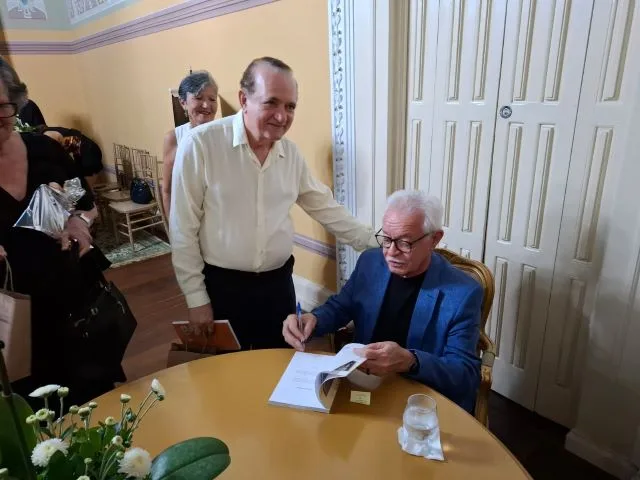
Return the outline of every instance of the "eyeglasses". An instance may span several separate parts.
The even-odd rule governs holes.
[[[16,116],[18,112],[18,107],[16,103],[11,102],[9,103],[0,103],[0,118],[10,118]]]
[[[383,248],[390,248],[393,243],[399,251],[403,253],[410,253],[412,250],[414,245],[421,240],[433,234],[435,232],[430,232],[426,233],[422,236],[415,240],[411,241],[396,239],[380,234],[382,230],[381,228],[376,234],[375,237],[379,245]]]

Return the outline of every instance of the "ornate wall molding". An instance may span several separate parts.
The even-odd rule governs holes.
[[[334,182],[334,194],[337,201],[348,209],[352,214],[356,215],[355,163],[354,120],[355,104],[354,100],[355,76],[353,44],[354,32],[354,2],[350,0],[329,0],[329,28],[330,38],[329,47],[331,90],[332,130]],[[338,287],[342,286],[355,266],[357,258],[355,251],[351,248],[338,242],[336,246],[337,278]]]
[[[188,0],[188,1],[147,15],[134,20],[73,41],[12,41],[0,43],[0,53],[20,55],[33,54],[37,55],[48,54],[76,54],[143,36],[228,14],[254,7],[274,2],[279,0]]]

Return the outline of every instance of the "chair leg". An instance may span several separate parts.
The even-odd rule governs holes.
[[[114,236],[116,243],[119,242],[119,236],[117,224],[117,216],[114,211],[114,213],[115,214],[111,215],[112,219],[112,221]]]
[[[130,214],[126,214],[126,218],[128,234],[132,253],[133,254],[135,253],[134,246],[133,236],[132,231],[130,218]]]

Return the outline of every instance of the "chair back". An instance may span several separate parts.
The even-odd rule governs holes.
[[[495,292],[495,284],[493,275],[487,266],[479,261],[467,258],[445,249],[436,249],[436,252],[445,258],[450,264],[466,273],[476,280],[482,287],[484,292],[481,310],[481,320],[480,324],[481,336],[487,337],[485,330],[486,325],[491,309]],[[485,349],[479,345],[478,352]],[[482,345],[485,339],[481,338],[480,342]]]
[[[151,189],[154,200],[158,201],[161,197],[160,193],[159,170],[157,157],[139,150],[132,156],[132,171],[134,178],[142,180],[148,184]]]
[[[121,190],[128,190],[133,177],[132,166],[132,153],[130,147],[126,146],[126,145],[114,143],[113,145],[114,149],[114,164],[116,179]]]

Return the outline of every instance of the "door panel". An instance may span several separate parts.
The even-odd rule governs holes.
[[[637,2],[630,0],[595,0],[585,67],[586,74],[583,81],[560,232],[560,239],[555,265],[548,319],[542,351],[542,362],[536,400],[536,410],[543,415],[565,425],[573,425],[580,378],[584,370],[581,362],[600,268],[602,247],[606,230],[606,212],[611,212],[615,189],[627,134],[634,135],[637,127],[629,122],[631,106],[636,104],[638,79],[640,75],[640,60],[630,53],[640,48],[640,19]],[[596,332],[599,339],[616,337],[616,332]],[[625,353],[622,347],[613,365],[620,364]],[[624,338],[616,338],[615,345],[624,345]]]
[[[466,1],[462,0],[432,1],[413,0],[411,11],[410,58],[409,92],[417,92],[416,84],[422,87],[420,101],[414,93],[409,102],[407,168],[406,186],[427,190],[443,200],[445,237],[441,246],[448,248],[470,258],[482,259],[483,253],[489,181],[499,79],[505,8],[504,3],[487,0]]]
[[[590,23],[592,2],[585,0],[578,5],[570,0],[547,1],[516,0],[507,2],[506,21],[498,103],[500,111],[496,125],[484,262],[495,271],[497,292],[487,330],[498,346],[498,354],[494,368],[494,389],[530,409],[534,407],[560,227]]]

